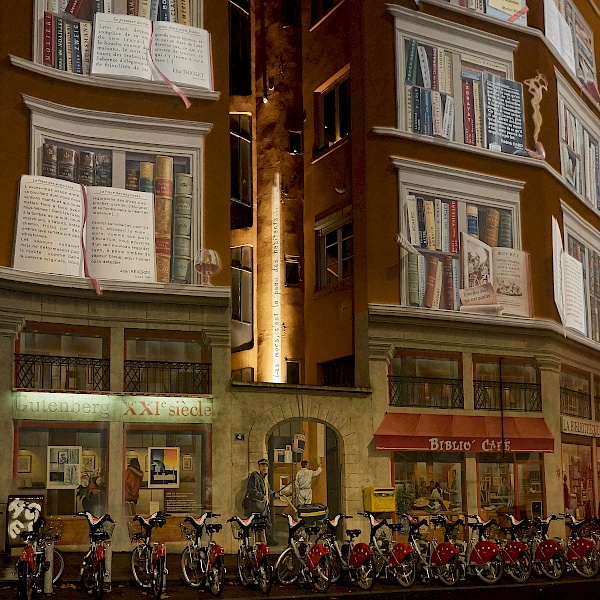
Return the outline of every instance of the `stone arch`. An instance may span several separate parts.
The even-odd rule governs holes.
[[[357,433],[352,419],[332,406],[331,397],[316,398],[303,395],[298,397],[293,401],[274,406],[257,417],[249,432],[248,449],[248,471],[254,470],[259,459],[267,456],[267,438],[271,430],[279,423],[293,419],[307,419],[320,422],[332,428],[340,440],[340,455],[342,470],[342,491],[346,503],[350,500],[356,500],[353,480],[359,463]]]

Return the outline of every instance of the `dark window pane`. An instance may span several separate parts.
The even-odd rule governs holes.
[[[347,79],[339,85],[339,132],[340,138],[344,137],[350,133],[350,105],[349,84],[349,80]]]
[[[230,46],[229,51],[229,73],[230,93],[233,95],[250,95],[252,90],[251,81],[252,72],[251,69],[251,24],[249,10],[244,8],[247,2],[229,2],[229,42]]]
[[[335,100],[335,88],[329,92],[325,94],[323,98],[324,140],[326,144],[335,142],[336,138],[336,123]]]

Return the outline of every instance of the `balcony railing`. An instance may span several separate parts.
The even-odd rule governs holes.
[[[51,356],[24,354],[15,354],[15,387],[27,389],[95,392],[96,391],[108,391],[110,387],[110,359],[103,359]]]
[[[587,419],[591,419],[591,395],[587,393],[560,387],[560,396],[561,414],[573,416]]]
[[[211,364],[205,363],[170,362],[150,361],[125,361],[124,385],[125,392],[155,394],[206,394],[211,392]]]
[[[499,381],[492,381],[474,380],[475,409],[488,410],[499,410],[540,412],[542,410],[541,389],[540,384],[535,383],[503,382],[501,387]],[[500,392],[502,386],[502,397]]]
[[[400,407],[417,407],[459,409],[464,408],[463,383],[461,379],[432,378],[401,376],[388,376],[389,383],[390,405]]]

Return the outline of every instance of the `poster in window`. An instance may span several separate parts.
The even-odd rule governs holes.
[[[186,455],[182,457],[182,471],[193,471],[193,457],[189,455]]]
[[[84,454],[82,457],[82,468],[83,472],[92,472],[96,470],[95,455],[93,454]]]
[[[47,483],[46,487],[49,489],[74,489],[78,486],[80,482],[82,446],[49,446],[47,450]]]
[[[24,545],[24,543],[19,536],[20,531],[33,531],[33,522],[37,519],[38,515],[43,513],[44,505],[44,495],[26,495],[9,495],[7,502],[7,514],[6,551],[8,552],[10,547]],[[29,510],[25,507],[28,507],[35,510]]]
[[[149,474],[148,483],[148,488],[179,488],[179,475],[180,453],[178,447],[150,447],[148,451]]]

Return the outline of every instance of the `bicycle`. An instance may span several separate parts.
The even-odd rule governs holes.
[[[529,519],[517,520],[511,513],[503,515],[510,521],[511,525],[507,527],[500,527],[501,531],[509,536],[509,539],[504,539],[501,544],[502,552],[502,556],[504,563],[504,572],[508,574],[514,581],[521,583],[528,581],[531,575],[533,566],[532,557],[529,546],[521,539],[532,524]]]
[[[268,594],[272,586],[273,569],[269,559],[270,550],[265,542],[267,523],[266,518],[257,513],[254,513],[245,519],[235,516],[231,517],[227,522],[231,523],[233,536],[239,543],[237,558],[237,566],[239,578],[242,585],[246,587],[252,584],[257,585],[264,594]]]
[[[62,575],[65,563],[63,555],[54,547],[54,543],[60,539],[62,531],[62,525],[48,526],[44,532],[43,530],[47,525],[47,521],[41,514],[39,506],[25,503],[22,508],[34,515],[32,523],[32,530],[19,532],[19,537],[26,543],[16,567],[18,579],[17,586],[17,593],[19,600],[30,600],[34,590],[41,591],[48,586],[47,574],[50,570],[52,574],[51,585],[56,584]],[[51,551],[52,565],[48,559],[48,555]]]
[[[131,556],[131,564],[134,580],[141,588],[150,588],[155,598],[159,598],[166,587],[166,577],[168,573],[166,562],[166,547],[164,542],[152,542],[152,531],[166,525],[166,519],[171,514],[158,511],[146,518],[136,515],[128,524],[131,542],[140,542],[133,550]],[[140,531],[135,531],[134,523],[139,523]]]
[[[106,542],[111,539],[112,532],[114,529],[114,522],[109,514],[105,514],[101,517],[96,517],[87,511],[77,513],[77,515],[86,517],[89,527],[89,533],[90,545],[87,553],[84,555],[80,572],[81,583],[84,588],[97,599],[101,599],[106,591],[110,591],[110,584],[109,580],[110,574],[107,569],[106,558]]]
[[[188,515],[181,524],[181,531],[183,536],[187,541],[187,545],[181,556],[181,566],[184,579],[187,585],[193,588],[198,588],[204,585],[215,597],[219,597],[223,591],[226,570],[224,564],[224,548],[212,540],[213,534],[221,531],[223,525],[214,523],[206,523],[206,520],[220,516],[218,513],[207,512],[197,518]],[[208,543],[202,544],[204,530],[209,534]]]
[[[493,519],[484,521],[476,514],[467,516],[475,521],[465,523],[472,531],[467,543],[461,542],[454,542],[457,546],[462,547],[460,557],[464,574],[475,574],[486,584],[495,584],[501,579],[504,569],[504,563],[501,547],[495,542],[489,539],[489,528],[498,523]]]
[[[280,555],[275,566],[275,570],[278,581],[283,585],[288,585],[297,582],[310,584],[317,592],[326,592],[331,583],[332,573],[328,547],[319,542],[311,543],[310,538],[314,535],[318,535],[320,527],[316,526],[307,526],[302,518],[297,520],[290,514],[284,513],[280,515],[286,518],[288,522],[288,546]]]

